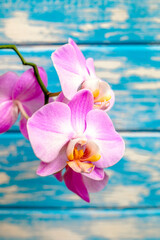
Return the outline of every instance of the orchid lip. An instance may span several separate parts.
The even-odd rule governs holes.
[[[99,149],[97,145],[94,142],[90,141],[85,141],[82,139],[74,139],[70,141],[67,148],[67,156],[69,161],[67,161],[67,164],[75,171],[81,173],[89,173],[93,171],[95,166],[93,163],[97,161],[101,158],[101,155],[99,153]]]
[[[112,97],[111,94],[109,85],[106,82],[104,86],[104,81],[101,81],[100,79],[89,76],[82,84],[81,87],[83,89],[85,88],[90,90],[92,92],[94,100],[95,108],[103,109],[103,110],[107,109],[110,105],[111,104],[108,104]]]
[[[94,169],[95,167],[96,166],[91,163],[85,162],[81,162],[80,160],[76,160],[74,161],[67,161],[68,166],[72,168],[72,170],[76,171],[74,172],[83,173],[91,173]]]
[[[109,108],[110,106],[110,102],[109,101],[106,101],[102,102],[98,102],[94,103],[94,109],[98,109],[105,110]]]
[[[110,95],[99,97],[98,99],[98,95],[94,100],[94,102],[106,102],[110,100],[111,99],[111,95],[109,94]]]

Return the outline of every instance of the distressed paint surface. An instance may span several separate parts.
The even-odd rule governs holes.
[[[94,58],[97,75],[110,83],[116,95],[116,102],[113,108],[109,113],[117,129],[121,130],[126,143],[126,150],[124,158],[117,165],[106,170],[110,177],[108,185],[102,192],[91,195],[91,204],[85,203],[67,189],[63,183],[59,183],[53,176],[45,177],[38,177],[35,172],[39,162],[32,150],[28,141],[23,138],[18,131],[18,123],[6,134],[0,135],[0,239],[38,239],[93,240],[116,239],[145,239],[149,240],[160,239],[160,116],[160,70],[159,66],[160,56],[160,0],[137,1],[111,0],[82,0],[78,1],[70,0],[29,0],[25,1],[19,0],[0,1],[0,43],[18,43],[21,52],[27,61],[32,61],[43,67],[47,71],[50,91],[59,91],[60,87],[57,75],[50,59],[51,53],[57,48],[56,44],[66,43],[69,37],[82,44],[81,48],[85,56]],[[22,66],[17,56],[11,51],[0,51],[0,74],[10,70],[20,74],[27,69]]]
[[[100,46],[86,46],[81,48],[86,58],[90,57],[94,57],[97,76],[110,83],[116,95],[116,102],[109,114],[114,123],[116,128],[120,130],[153,130],[160,129],[160,73],[159,65],[160,55],[160,46],[129,46],[119,47],[115,45],[113,47],[98,45]],[[43,66],[47,73],[49,84],[48,89],[51,91],[61,91],[59,80],[51,60],[51,53],[59,46],[51,46],[47,47],[43,46],[44,47],[28,47],[20,48],[21,52],[27,61],[35,62],[38,66]],[[0,51],[0,74],[2,74],[9,70],[14,71],[20,74],[27,69],[22,66],[20,61],[13,51]]]
[[[105,170],[110,176],[109,182],[105,189],[99,193],[91,195],[91,203],[87,204],[74,194],[73,194],[66,188],[64,183],[58,182],[53,176],[43,177],[37,176],[35,172],[38,166],[39,161],[35,156],[30,146],[29,142],[22,137],[21,134],[14,134],[8,133],[1,136],[0,141],[0,155],[1,159],[0,166],[0,206],[35,207],[80,207],[84,206],[89,207],[99,207],[103,208],[120,207],[139,207],[160,207],[160,160],[160,133],[140,133],[134,134],[127,133],[122,135],[124,138],[126,145],[126,150],[124,158],[116,165]]]
[[[67,210],[22,210],[18,209],[11,212],[8,210],[1,210],[0,213],[1,218],[0,221],[0,236],[1,240],[12,239],[25,239],[23,240],[32,239],[40,239],[57,240],[65,238],[67,240],[93,240],[116,239],[146,239],[150,240],[159,239],[160,233],[159,223],[160,219],[160,210],[137,210],[133,211],[127,210],[114,210],[116,211],[108,210],[87,210],[83,209]]]
[[[160,42],[160,35],[159,31],[160,27],[160,0],[133,1],[115,0],[98,0],[94,1],[90,0],[71,1],[67,0],[42,0],[38,1],[32,0],[25,1],[17,0],[0,1],[0,42],[3,43],[37,43],[53,43],[66,42],[69,37],[73,37],[76,41],[86,43],[118,43],[139,42],[143,43],[150,42]]]

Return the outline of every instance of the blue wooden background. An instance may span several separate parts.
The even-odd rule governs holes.
[[[58,78],[50,58],[52,52],[71,37],[79,44],[85,56],[94,58],[97,75],[110,83],[116,94],[116,102],[113,108],[109,113],[117,129],[124,138],[126,145],[125,157],[116,165],[106,170],[110,177],[108,185],[102,192],[92,195],[90,204],[85,203],[75,195],[68,191],[64,184],[58,182],[52,177],[38,177],[35,172],[39,162],[34,155],[29,143],[19,132],[18,123],[8,132],[0,136],[0,239],[34,239],[73,240],[136,239],[160,239],[160,95],[160,0],[133,0],[113,0],[54,0],[25,1],[19,0],[0,1],[0,44],[12,43],[17,44],[19,49],[27,61],[35,62],[47,71],[50,91],[59,91],[60,87]],[[0,50],[0,75],[10,70],[20,74],[28,68],[22,66],[17,56],[10,50]]]

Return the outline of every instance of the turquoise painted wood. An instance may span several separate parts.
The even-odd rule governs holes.
[[[128,207],[132,208],[149,207],[160,207],[160,157],[160,133],[128,133],[122,134],[126,144],[126,150],[124,158],[116,165],[105,170],[110,177],[109,183],[103,191],[99,193],[91,195],[91,203],[89,204],[84,202],[66,188],[64,183],[58,182],[53,176],[43,177],[37,176],[35,172],[39,164],[39,160],[37,160],[27,140],[23,138],[21,134],[9,133],[1,136],[0,141],[0,154],[1,158],[0,167],[0,206],[29,207],[35,208],[40,207],[64,207],[82,207],[119,208],[123,208]]]
[[[142,239],[152,240],[159,239],[159,233],[160,211],[158,210],[147,209],[143,210],[133,210],[135,211],[127,210],[89,210],[84,209],[60,210],[32,210],[18,209],[10,211],[9,209],[0,210],[0,240],[8,240],[12,239],[17,240],[21,239],[28,240],[37,240],[41,239],[56,240],[64,239],[69,240],[73,239],[76,240],[93,240],[116,239],[124,240],[125,239]]]
[[[85,43],[118,43],[133,43],[160,42],[160,35],[159,31],[160,27],[160,1],[158,0],[133,1],[115,0],[95,0],[82,0],[78,1],[72,0],[42,0],[38,1],[32,0],[25,1],[13,0],[0,1],[0,41],[3,43],[10,43],[12,42],[21,44],[42,43],[53,43],[66,42],[69,36],[73,38],[78,42]]]
[[[109,82],[116,94],[116,102],[109,114],[118,130],[153,130],[160,129],[160,83],[160,71],[159,67],[160,51],[160,46],[120,46],[115,45],[111,47],[99,45],[97,46],[90,46],[82,47],[82,50],[86,58],[90,57],[94,57],[97,76]],[[61,91],[59,80],[52,63],[51,58],[51,53],[59,46],[43,46],[41,47],[28,47],[20,48],[21,52],[27,61],[32,61],[36,63],[40,66],[43,66],[47,73],[49,85],[48,88],[51,91]],[[20,61],[13,51],[10,51],[0,51],[0,74],[4,73],[7,71],[14,71],[20,74],[27,69],[22,66]]]
[[[22,54],[28,61],[32,61],[43,67],[47,72],[49,83],[48,87],[50,91],[60,91],[59,80],[51,61],[50,54],[70,37],[79,43],[85,56],[94,58],[97,75],[109,83],[115,92],[116,102],[113,108],[109,113],[116,127],[124,138],[126,145],[125,156],[118,164],[105,170],[110,177],[108,185],[102,192],[91,195],[91,203],[87,204],[69,191],[63,183],[59,183],[53,176],[45,177],[40,177],[35,174],[39,162],[32,150],[29,143],[19,132],[18,123],[7,133],[0,136],[0,239],[4,240],[11,239],[50,239],[56,240],[63,239],[68,240],[72,239],[80,240],[129,239],[145,239],[149,240],[160,239],[160,122],[160,32],[160,0],[135,1],[113,0],[82,0],[78,1],[70,0],[26,0],[7,0],[0,2],[0,44],[11,43],[17,43]],[[13,51],[0,51],[0,74],[9,71],[14,71],[20,74],[28,68],[21,65],[20,61]]]

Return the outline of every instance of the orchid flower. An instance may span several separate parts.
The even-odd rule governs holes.
[[[95,72],[93,59],[91,58],[86,59],[76,44],[72,39],[69,39],[69,43],[61,47],[53,53],[51,57],[54,65],[58,74],[61,84],[62,89],[62,93],[60,95],[60,99],[57,101],[63,101],[67,102],[67,100],[71,100],[78,90],[83,89],[88,89],[92,92],[94,99],[94,108],[97,108],[108,111],[114,104],[114,94],[107,82],[103,81],[97,77]]]
[[[8,72],[0,76],[0,117],[1,115],[0,122],[0,133],[8,131],[18,118],[18,114],[21,113],[20,126],[20,130],[24,136],[28,138],[28,135],[26,127],[27,119],[38,109],[44,104],[44,96],[35,76],[33,69],[29,69],[23,73],[20,77],[14,72]],[[47,76],[43,68],[38,67],[39,73],[45,85],[47,85]]]
[[[124,144],[123,140],[115,130],[113,125],[108,115],[103,110],[93,109],[94,101],[92,93],[88,90],[80,90],[73,98],[68,105],[61,102],[54,102],[44,106],[32,115],[32,117],[28,120],[27,127],[30,141],[35,154],[41,161],[38,169],[37,174],[41,176],[56,174],[65,168],[66,172],[64,175],[64,179],[66,184],[69,189],[77,194],[86,201],[89,202],[89,192],[96,192],[102,189],[107,184],[108,178],[104,171],[104,168],[112,166],[122,158],[124,151]]]

